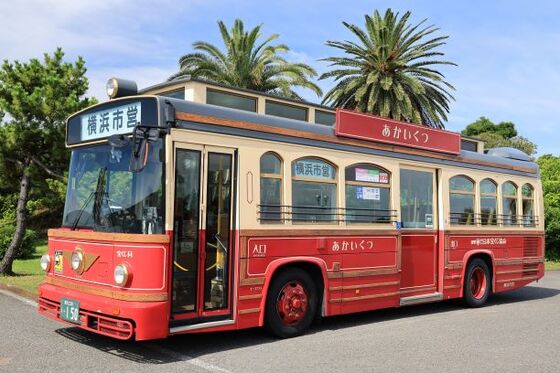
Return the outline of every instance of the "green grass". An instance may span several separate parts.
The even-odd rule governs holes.
[[[35,254],[29,259],[18,259],[14,261],[12,269],[17,276],[0,276],[0,285],[4,285],[9,287],[13,287],[17,289],[22,290],[29,295],[36,295],[39,284],[43,281],[44,273],[41,269],[39,264],[41,256],[47,251],[47,240],[42,240],[37,243]]]
[[[549,271],[552,270],[560,270],[560,260],[556,261],[552,261],[548,260],[545,263],[545,270]]]

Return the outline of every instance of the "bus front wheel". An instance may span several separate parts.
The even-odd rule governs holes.
[[[490,271],[486,262],[480,258],[474,258],[468,265],[464,282],[463,293],[463,299],[465,304],[470,307],[480,307],[486,303],[491,291],[491,280]]]
[[[266,304],[265,325],[266,329],[275,336],[282,338],[288,338],[300,335],[307,331],[315,317],[317,309],[317,292],[315,283],[309,274],[304,270],[297,268],[290,268],[281,272],[273,279],[268,292]]]

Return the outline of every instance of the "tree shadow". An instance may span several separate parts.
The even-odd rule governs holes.
[[[78,328],[66,328],[55,331],[60,335],[72,340],[92,347],[117,357],[144,364],[152,364],[156,365],[184,361],[220,351],[234,350],[252,346],[279,342],[281,341],[268,335],[260,328],[226,332],[193,334],[189,334],[174,336],[164,340],[141,342],[115,340],[111,338],[93,334]],[[385,309],[325,318],[310,330],[308,334],[313,334],[331,330],[339,330],[351,327],[400,319],[410,319],[421,316],[460,311],[465,309],[459,300],[450,300],[441,302],[417,305],[400,308]],[[556,296],[560,293],[559,289],[530,286],[504,293],[496,294],[489,300],[487,307],[499,306],[505,304],[536,301]]]

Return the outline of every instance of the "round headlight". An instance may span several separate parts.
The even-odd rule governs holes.
[[[114,272],[114,279],[116,284],[120,286],[125,286],[128,280],[129,275],[128,271],[127,266],[123,264],[120,264],[115,267]]]
[[[82,252],[80,251],[75,251],[72,253],[71,260],[71,264],[72,268],[77,274],[81,274],[83,272],[84,266],[84,256]]]
[[[47,254],[43,254],[40,260],[40,265],[42,270],[46,272],[50,269],[50,265],[51,261],[50,256]]]
[[[117,94],[118,90],[118,83],[117,79],[113,78],[112,78],[108,80],[106,84],[106,92],[109,98],[115,98]]]

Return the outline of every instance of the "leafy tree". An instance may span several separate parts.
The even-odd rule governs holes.
[[[15,229],[12,239],[0,264],[0,274],[12,274],[12,262],[23,241],[28,223],[28,203],[34,189],[51,190],[51,198],[57,199],[65,180],[64,173],[67,167],[68,155],[64,145],[65,133],[65,120],[72,113],[92,104],[94,100],[83,97],[89,87],[86,75],[85,61],[80,57],[73,63],[63,62],[64,52],[59,48],[51,55],[45,53],[43,61],[32,59],[25,63],[4,61],[0,68],[0,111],[8,114],[0,125],[0,136],[2,140],[0,151],[0,171],[3,177],[11,181],[2,183],[1,187],[9,191],[19,181],[15,191],[18,195],[15,213]],[[36,200],[36,204],[42,204],[48,208],[50,202],[40,199]]]
[[[258,41],[261,35],[261,24],[249,31],[245,31],[244,24],[240,19],[236,19],[230,31],[222,21],[218,21],[218,26],[226,50],[222,50],[217,46],[203,41],[193,42],[193,48],[198,52],[186,54],[179,59],[180,71],[170,77],[169,80],[187,77],[206,79],[210,81],[287,97],[301,99],[299,95],[292,88],[301,87],[310,89],[318,95],[322,96],[322,90],[309,79],[318,75],[316,71],[307,64],[289,62],[278,54],[289,51],[289,47],[284,44],[271,45],[271,42],[278,38],[279,34],[272,34],[262,41]]]
[[[485,148],[506,147],[513,147],[522,151],[531,156],[535,154],[537,150],[537,145],[526,138],[521,136],[519,136],[514,123],[510,122],[501,122],[496,124],[486,117],[480,117],[478,120],[468,125],[462,132],[463,135],[478,138],[485,141]]]
[[[356,25],[343,22],[343,25],[353,33],[358,41],[327,41],[328,46],[339,49],[345,53],[346,57],[332,57],[324,59],[337,68],[321,75],[320,79],[333,77],[337,83],[324,97],[323,102],[332,106],[353,109],[399,120],[424,124],[432,127],[443,128],[449,111],[449,102],[454,98],[448,90],[454,90],[453,86],[444,80],[444,75],[434,68],[440,65],[455,65],[454,63],[440,60],[439,57],[445,55],[436,49],[444,44],[448,36],[433,36],[439,29],[433,26],[424,26],[426,19],[415,25],[408,24],[412,12],[407,12],[401,17],[388,8],[383,16],[376,10],[372,16],[365,14],[365,30]]]
[[[560,157],[547,154],[538,158],[537,162],[540,168],[543,191],[545,211],[546,254],[548,259],[560,260]]]

